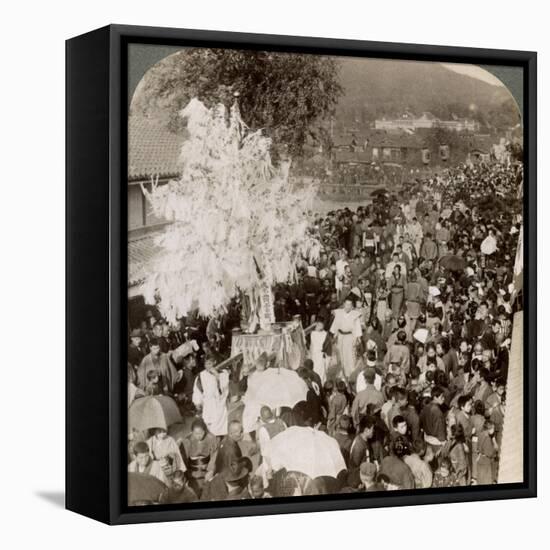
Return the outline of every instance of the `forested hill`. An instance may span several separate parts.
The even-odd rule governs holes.
[[[417,114],[428,111],[440,119],[449,120],[454,116],[475,118],[484,124],[499,128],[512,126],[520,121],[516,106],[506,88],[492,85],[471,77],[456,73],[438,63],[349,58],[340,58],[341,83],[345,91],[337,108],[337,119],[348,124],[354,121],[368,122],[383,116],[389,117],[400,116],[405,110]]]

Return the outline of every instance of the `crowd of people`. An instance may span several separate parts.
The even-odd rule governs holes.
[[[393,164],[386,164],[374,162],[368,163],[341,163],[337,165],[333,180],[338,183],[346,185],[353,185],[378,182],[382,185],[397,185],[401,183],[403,176],[403,170],[399,165]]]
[[[286,321],[299,315],[307,332],[308,356],[296,372],[307,385],[307,397],[292,407],[262,407],[254,431],[244,432],[242,400],[252,373],[280,367],[269,353],[262,353],[254,365],[233,365],[219,370],[218,365],[229,354],[232,329],[240,324],[239,302],[232,304],[225,315],[205,321],[194,315],[181,320],[179,327],[171,327],[151,311],[131,332],[128,356],[129,407],[147,396],[168,395],[177,405],[184,421],[177,427],[157,427],[129,433],[128,467],[129,473],[155,477],[162,484],[153,498],[135,498],[132,504],[145,504],[276,497],[307,494],[359,492],[496,484],[502,438],[513,315],[522,302],[514,285],[514,261],[522,222],[521,165],[489,164],[456,167],[428,179],[418,179],[398,195],[382,194],[371,204],[352,210],[345,208],[317,216],[311,228],[322,244],[321,256],[313,264],[304,260],[294,282],[273,288],[276,321]],[[312,478],[299,471],[273,470],[270,458],[270,441],[293,425],[324,431],[337,442],[346,466],[336,476]]]

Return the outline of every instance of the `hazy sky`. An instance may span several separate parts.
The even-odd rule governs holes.
[[[479,66],[466,64],[444,63],[443,64],[445,67],[458,73],[464,74],[472,77],[477,78],[491,84],[499,86],[504,86],[500,80],[484,69],[480,68]]]

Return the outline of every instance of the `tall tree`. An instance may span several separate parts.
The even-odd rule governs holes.
[[[176,131],[182,123],[178,113],[192,98],[196,98],[208,106],[220,103],[230,107],[238,93],[240,109],[244,122],[252,129],[263,129],[265,134],[272,138],[275,148],[286,147],[292,155],[300,154],[310,137],[318,141],[321,118],[333,113],[337,102],[343,91],[339,83],[339,72],[338,63],[334,58],[323,56],[240,50],[196,48],[175,53],[156,64],[146,75],[137,91],[132,109],[144,113],[167,112],[167,124]]]
[[[252,311],[251,326],[258,322],[266,329],[274,319],[271,290],[272,284],[290,281],[295,277],[297,264],[304,256],[311,261],[318,257],[320,244],[308,231],[308,213],[315,191],[312,186],[294,190],[288,179],[288,163],[280,162],[276,167],[271,163],[270,142],[259,130],[253,132],[243,123],[236,104],[229,110],[220,104],[209,109],[193,98],[182,112],[189,135],[182,145],[183,168],[180,178],[161,186],[153,185],[151,192],[144,191],[156,214],[173,221],[157,239],[161,252],[146,269],[143,293],[147,302],[156,304],[165,318],[172,322],[196,308],[201,314],[208,317],[224,310],[236,295],[247,295]]]

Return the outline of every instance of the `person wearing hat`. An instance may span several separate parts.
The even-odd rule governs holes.
[[[128,362],[136,369],[138,368],[145,354],[142,343],[142,334],[141,330],[136,328],[131,331],[130,337],[130,341],[128,349]]]
[[[171,482],[171,486],[166,489],[162,494],[159,500],[159,503],[164,504],[176,504],[194,502],[198,500],[197,494],[189,485],[184,473],[180,470],[176,470],[172,476]]]
[[[205,484],[201,497],[201,501],[211,501],[236,500],[244,498],[247,493],[248,478],[251,470],[250,461],[246,456],[235,460],[225,466],[223,470],[214,476],[211,481]]]

